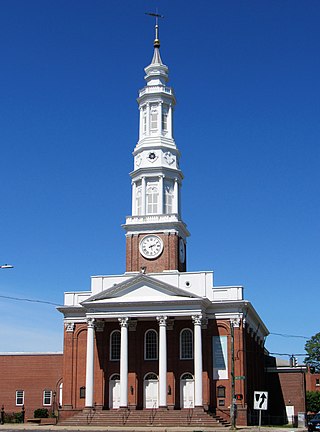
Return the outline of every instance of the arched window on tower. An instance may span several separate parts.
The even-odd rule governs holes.
[[[137,215],[141,215],[142,213],[142,190],[141,186],[136,188],[136,213]]]
[[[110,338],[110,360],[112,361],[116,361],[120,360],[120,346],[121,334],[119,330],[115,330],[111,333]]]
[[[158,212],[158,195],[159,195],[158,191],[158,187],[155,185],[151,185],[147,187],[146,199],[147,203],[147,214],[157,214]]]
[[[180,359],[193,359],[193,333],[191,329],[183,329],[180,334]]]
[[[158,108],[156,105],[152,105],[150,111],[150,127],[151,131],[156,131],[158,128]]]
[[[164,206],[165,214],[171,214],[173,211],[173,189],[172,185],[168,184],[165,185],[165,189],[164,202],[165,200]]]
[[[162,109],[162,130],[163,134],[166,134],[168,130],[168,108],[167,106],[163,106]]]
[[[142,111],[142,133],[145,135],[147,131],[147,113],[146,106],[143,106]]]
[[[158,335],[156,331],[154,330],[147,330],[145,334],[145,352],[144,354],[145,360],[157,360],[158,358]]]

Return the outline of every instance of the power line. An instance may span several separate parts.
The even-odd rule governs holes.
[[[292,338],[297,338],[310,339],[310,337],[303,336],[299,335],[291,335],[287,334],[275,333],[271,332],[268,334],[273,335],[285,337]]]
[[[55,306],[60,306],[60,304],[57,304],[52,302],[41,300],[32,299],[24,298],[12,297],[8,296],[0,295],[0,299],[1,298],[18,301],[30,302],[37,303],[47,304]]]
[[[295,356],[293,357],[301,356],[306,357],[307,355],[307,353],[301,354],[295,354],[289,353],[291,354],[285,353],[278,353],[270,352],[269,354],[273,355],[284,356],[290,356],[288,357]]]

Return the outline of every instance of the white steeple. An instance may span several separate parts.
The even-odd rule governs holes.
[[[185,240],[189,233],[181,218],[180,192],[183,178],[179,165],[180,153],[175,143],[173,135],[173,114],[176,101],[173,89],[167,85],[168,79],[168,68],[162,61],[159,50],[160,46],[158,24],[156,24],[156,36],[154,42],[154,51],[151,63],[144,69],[146,74],[144,78],[146,84],[139,92],[138,103],[140,115],[139,126],[139,140],[133,152],[134,160],[134,169],[130,174],[132,181],[132,216],[128,216],[124,227],[128,235],[150,232],[174,233]]]

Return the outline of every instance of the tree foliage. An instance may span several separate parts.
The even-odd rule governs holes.
[[[319,373],[320,371],[320,332],[313,336],[306,342],[305,347],[305,351],[307,352],[307,356],[305,359],[305,363],[310,367],[314,367],[315,371]]]
[[[316,391],[307,391],[306,394],[306,406],[307,412],[311,412],[315,413],[320,411],[320,392]]]

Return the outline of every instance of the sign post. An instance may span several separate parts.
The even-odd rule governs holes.
[[[254,408],[255,410],[259,410],[259,430],[260,432],[261,424],[261,411],[263,410],[267,410],[268,406],[268,392],[262,391],[255,391],[254,394]]]

